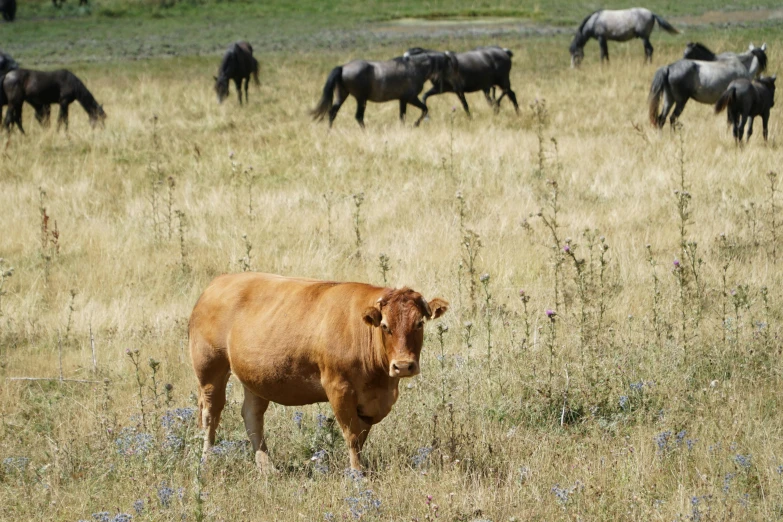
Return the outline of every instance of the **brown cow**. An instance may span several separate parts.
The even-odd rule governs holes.
[[[263,432],[263,417],[270,401],[284,405],[301,405],[329,401],[349,447],[351,469],[361,470],[360,453],[371,427],[387,416],[397,399],[399,379],[419,374],[419,357],[423,341],[424,321],[437,318],[447,311],[448,303],[438,297],[429,302],[410,288],[392,289],[357,283],[330,282],[258,273],[244,273],[219,276],[205,290],[194,307],[189,324],[189,338],[192,361],[199,384],[199,426],[205,428],[204,456],[214,443],[216,430],[226,399],[225,392],[228,379],[232,371],[245,387],[242,413],[258,466],[263,471],[275,470],[269,459]]]

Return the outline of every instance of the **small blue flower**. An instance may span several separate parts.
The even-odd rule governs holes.
[[[734,461],[740,468],[747,469],[751,467],[751,454],[745,455],[738,454],[734,457]]]
[[[637,383],[630,383],[629,387],[630,387],[631,390],[636,391],[641,391],[644,385],[645,384],[641,381]]]
[[[657,445],[660,452],[662,452],[666,450],[668,442],[672,434],[672,431],[666,431],[656,435],[654,439]]]
[[[426,446],[418,448],[416,455],[415,454],[411,459],[415,467],[421,467],[428,459],[434,448],[431,446]]]
[[[134,500],[133,507],[134,509],[138,515],[142,514],[144,510],[144,501],[143,499],[139,499],[135,501]]]
[[[293,421],[297,427],[297,428],[301,430],[304,416],[304,413],[300,411],[296,411],[293,416]]]
[[[619,405],[621,409],[625,409],[626,406],[629,400],[628,396],[622,395],[624,396],[620,396],[619,401]]]
[[[97,522],[110,522],[110,513],[108,512],[97,512],[99,513],[94,513],[91,515],[93,520]]]
[[[157,492],[161,507],[165,508],[169,507],[171,502],[171,498],[174,493],[174,490],[168,486],[167,481],[162,481],[159,487]]]
[[[129,522],[133,519],[132,515],[124,513],[118,513],[118,514],[114,516],[111,520],[111,522]]]
[[[686,430],[682,429],[684,430],[682,430],[676,434],[676,442],[678,445],[682,443],[684,439],[687,434]]]

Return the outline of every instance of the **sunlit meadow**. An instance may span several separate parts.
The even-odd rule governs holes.
[[[766,145],[759,127],[747,146],[736,147],[724,119],[709,107],[689,102],[679,129],[658,131],[648,123],[646,97],[655,68],[679,58],[686,41],[698,38],[721,52],[767,41],[771,73],[776,73],[783,42],[775,26],[753,23],[747,28],[694,27],[678,38],[654,32],[654,66],[644,65],[642,43],[610,44],[611,65],[600,66],[594,41],[580,70],[569,70],[568,35],[557,26],[547,35],[458,31],[431,38],[407,33],[328,48],[298,43],[290,49],[260,46],[261,86],[250,86],[250,104],[240,108],[234,93],[220,106],[211,87],[220,52],[129,60],[71,56],[67,66],[81,77],[109,115],[104,129],[91,129],[81,107],[71,106],[69,133],[41,128],[25,106],[26,134],[3,134],[0,178],[0,518],[7,520],[493,520],[771,520],[783,517],[783,423],[780,416],[783,273],[780,119],[774,108]],[[427,328],[421,375],[402,382],[400,398],[389,417],[372,429],[364,454],[366,477],[346,475],[347,451],[327,404],[299,408],[271,406],[266,418],[267,441],[279,474],[262,476],[255,469],[240,414],[241,386],[233,379],[214,451],[203,464],[185,327],[196,299],[214,275],[247,270],[411,288],[451,301],[450,312]],[[451,93],[429,99],[430,119],[413,128],[419,110],[409,107],[407,124],[397,122],[397,103],[367,105],[365,132],[353,120],[354,100],[345,103],[331,131],[308,116],[332,67],[357,57],[385,59],[423,42],[429,47],[457,50],[497,43],[514,50],[511,83],[521,104],[517,116],[506,99],[496,116],[480,94],[467,95],[474,117],[468,119]],[[52,58],[9,47],[22,66],[55,68]]]

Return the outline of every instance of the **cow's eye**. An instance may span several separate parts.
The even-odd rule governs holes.
[[[424,325],[424,321],[419,321],[416,325],[416,329],[421,329],[423,326]]]
[[[384,332],[391,334],[391,331],[387,324],[383,323],[381,325]]]

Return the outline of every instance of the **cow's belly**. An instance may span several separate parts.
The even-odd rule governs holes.
[[[319,367],[305,359],[292,355],[270,352],[243,352],[243,357],[235,356],[230,349],[231,368],[234,375],[255,394],[272,402],[288,406],[303,405],[327,401],[327,395],[321,383]]]

